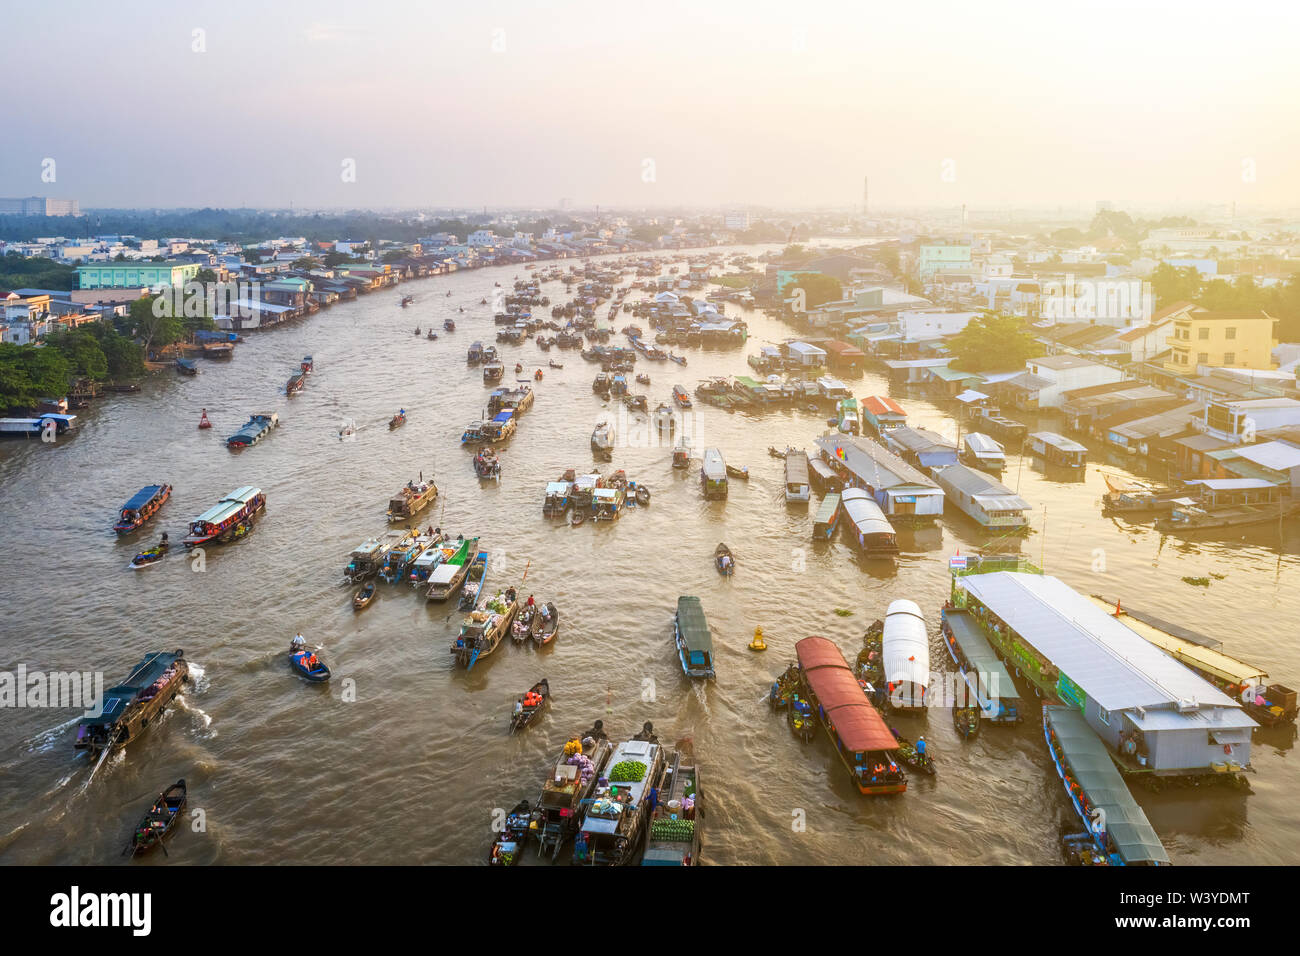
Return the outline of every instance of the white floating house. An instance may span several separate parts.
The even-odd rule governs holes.
[[[934,481],[894,455],[878,443],[867,439],[848,436],[826,436],[815,441],[826,459],[845,480],[848,485],[861,488],[868,492],[891,522],[930,524],[943,515],[944,493]]]
[[[990,475],[961,464],[954,464],[939,470],[935,474],[936,480],[945,493],[946,500],[954,504],[983,527],[992,530],[1005,530],[1028,528],[1028,519],[1024,513],[1033,506]]]
[[[898,550],[895,530],[874,500],[860,488],[845,489],[840,498],[840,506],[844,514],[846,531],[856,542],[860,550],[869,557],[896,554]]]

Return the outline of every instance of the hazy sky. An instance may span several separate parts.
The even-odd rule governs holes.
[[[870,175],[872,205],[1090,203],[1097,200],[1295,205],[1300,194],[1300,68],[1293,48],[1300,29],[1300,5],[1286,3],[936,2],[503,2],[223,2],[201,5],[123,1],[6,5],[0,194],[77,198],[86,206],[299,206],[554,205],[564,196],[577,205],[845,204],[861,201],[863,175]],[[44,159],[55,159],[55,183],[41,181]],[[355,182],[343,181],[345,159],[355,161]]]

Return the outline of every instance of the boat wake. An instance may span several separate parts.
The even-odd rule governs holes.
[[[189,675],[191,682],[191,689],[190,693],[197,694],[206,693],[210,686],[211,680],[206,678],[206,670],[200,663],[189,661]]]
[[[63,733],[78,723],[80,716],[76,716],[64,722],[46,730],[42,731],[23,741],[21,745],[26,747],[28,753],[46,752],[54,747]]]
[[[178,695],[175,699],[179,707],[184,710],[194,718],[197,725],[196,735],[202,739],[212,739],[218,736],[217,730],[212,729],[213,718],[205,711],[189,702],[186,695]]]

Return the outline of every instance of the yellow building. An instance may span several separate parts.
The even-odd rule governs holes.
[[[1215,312],[1197,306],[1174,316],[1174,328],[1167,342],[1172,352],[1165,367],[1171,371],[1192,375],[1196,374],[1198,366],[1269,370],[1277,367],[1272,357],[1272,350],[1278,344],[1274,334],[1276,320],[1265,312]]]

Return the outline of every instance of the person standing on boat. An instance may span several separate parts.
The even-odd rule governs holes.
[[[926,754],[926,742],[924,736],[918,736],[915,746],[918,756],[923,758]]]
[[[535,604],[534,596],[530,594],[525,605],[530,609],[534,608]]]
[[[295,652],[303,650],[305,647],[305,639],[301,633],[297,633],[291,642],[291,650]]]
[[[582,739],[590,738],[594,740],[604,739],[607,735],[603,729],[603,720],[597,719],[590,730],[581,735]]]

